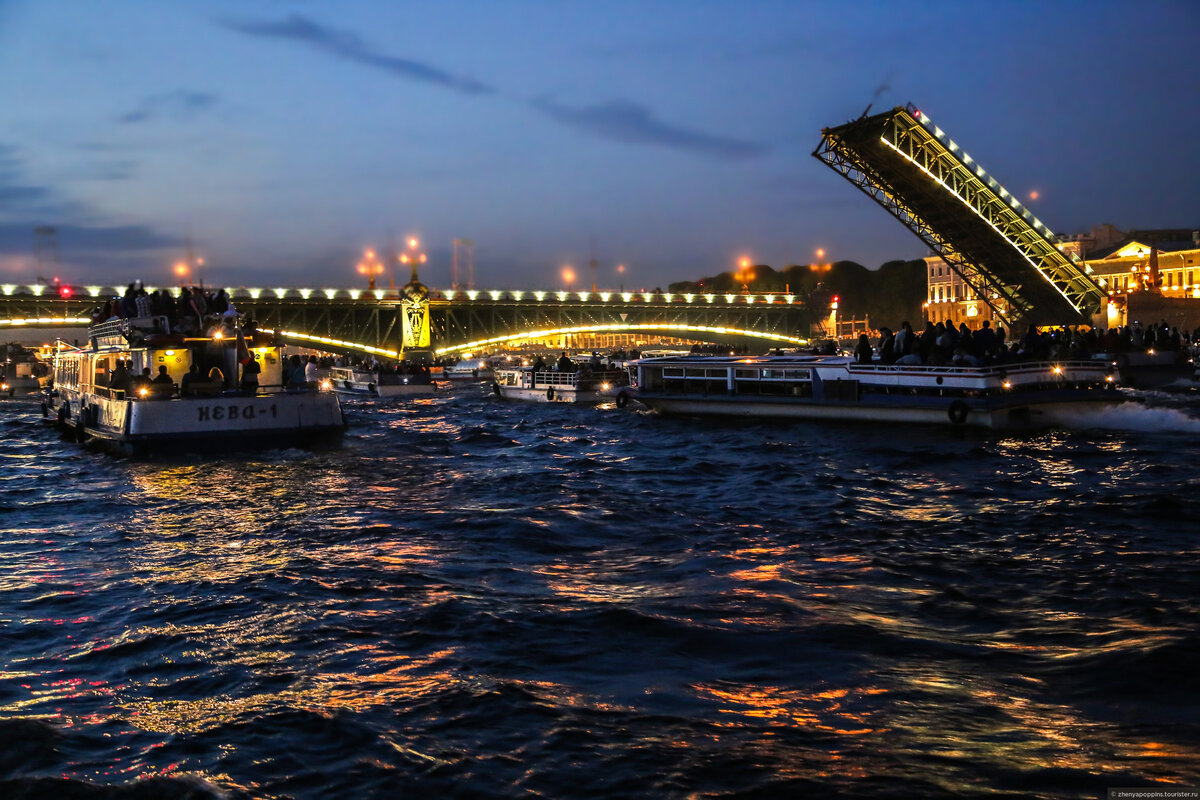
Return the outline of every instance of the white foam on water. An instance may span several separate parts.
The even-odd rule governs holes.
[[[1194,417],[1178,409],[1150,406],[1135,402],[1128,402],[1120,405],[1101,408],[1071,414],[1051,412],[1047,414],[1061,427],[1079,430],[1111,430],[1200,434],[1200,418]]]

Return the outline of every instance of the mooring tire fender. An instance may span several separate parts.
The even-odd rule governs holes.
[[[960,400],[956,400],[948,407],[948,416],[951,423],[956,425],[963,424],[966,420],[969,413],[969,408],[965,402]]]
[[[627,392],[623,391],[617,394],[616,401],[616,407],[624,409],[627,405],[629,400],[629,396]]]
[[[553,388],[548,388],[546,393],[547,401],[553,401],[555,397],[555,393]]]

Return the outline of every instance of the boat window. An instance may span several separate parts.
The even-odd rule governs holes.
[[[811,371],[808,369],[794,369],[764,368],[761,375],[765,379],[806,380],[811,380]]]
[[[725,368],[715,368],[691,367],[684,370],[684,376],[690,379],[696,379],[711,378],[725,380],[728,376],[728,370]]]

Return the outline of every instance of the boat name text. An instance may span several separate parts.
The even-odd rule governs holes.
[[[250,404],[242,406],[232,405],[203,405],[198,407],[198,421],[203,422],[224,420],[247,419],[269,416],[273,418],[277,418],[277,408],[273,403],[270,407],[258,408]]]

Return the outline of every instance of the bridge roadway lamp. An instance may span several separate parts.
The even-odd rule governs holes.
[[[366,249],[364,253],[363,259],[358,263],[357,268],[359,272],[368,277],[368,290],[375,290],[375,277],[383,272],[384,268],[373,249]]]

